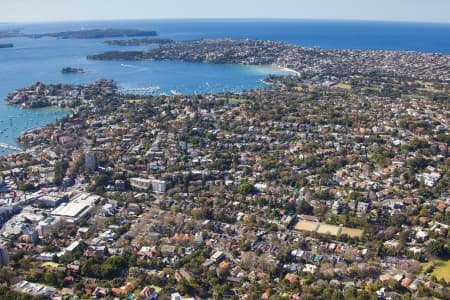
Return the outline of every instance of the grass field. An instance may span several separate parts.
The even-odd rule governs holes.
[[[59,266],[63,266],[58,264],[59,263],[51,262],[44,262],[46,263],[42,263],[42,267],[47,268],[58,268]]]
[[[434,261],[422,264],[422,271],[426,270],[428,266],[433,265],[434,267],[433,271],[432,271],[431,275],[435,276],[438,280],[442,278],[446,280],[447,282],[450,281],[450,260],[446,261],[441,260],[438,260]]]

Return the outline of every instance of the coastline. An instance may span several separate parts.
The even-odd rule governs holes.
[[[269,65],[272,67],[284,72],[286,72],[292,75],[293,76],[300,76],[299,72],[292,69],[284,66],[280,64],[281,65],[272,64],[274,65]],[[16,142],[11,142],[11,138],[13,138],[17,139],[25,130],[21,130],[20,134],[16,136],[15,134],[7,133],[9,134],[9,138],[7,139],[3,139],[3,136],[0,135],[0,141],[5,142],[11,145],[15,145]],[[262,83],[267,85],[270,87],[271,84],[267,84],[266,79],[268,78],[261,78],[261,80],[259,79],[255,79]],[[55,28],[54,30],[52,29],[48,29],[47,32],[55,32],[64,31]],[[72,76],[68,76],[69,79],[65,79],[60,81],[61,82],[71,81]],[[91,80],[88,75],[87,77],[86,75],[86,79],[79,80],[82,81],[89,81]],[[320,40],[318,41],[314,41],[314,44],[321,45],[322,45],[321,41]],[[420,49],[415,48],[412,50],[417,51],[425,51]],[[206,33],[201,33],[207,37],[208,33],[206,29]],[[77,40],[77,43],[83,43],[83,40]],[[172,89],[179,89],[179,87],[175,86]],[[340,49],[339,45],[338,47],[334,47],[333,49]],[[56,81],[43,80],[43,81],[56,82]],[[54,122],[54,120],[50,122],[45,123],[50,124]],[[33,41],[33,43],[39,43],[39,41]],[[171,88],[165,88],[166,90],[170,90]],[[30,28],[34,26],[29,24]],[[112,26],[106,26],[105,24],[105,27],[114,27]],[[306,43],[306,42],[302,40],[302,43]],[[404,48],[400,48],[402,49],[397,49],[400,51]],[[58,64],[58,68],[60,71],[60,67]],[[46,126],[41,124],[38,126]],[[197,37],[192,37],[193,40]],[[144,86],[148,86],[146,85],[141,85]],[[362,47],[358,47],[356,48],[360,48]],[[380,50],[382,49],[384,48],[380,48]],[[436,50],[432,51],[435,52]],[[251,36],[251,34],[248,35]],[[163,86],[163,84],[160,85]],[[196,91],[193,92],[196,93]],[[13,125],[16,126],[16,124]],[[37,126],[32,126],[35,127]]]
[[[22,118],[32,118],[37,122],[32,122],[29,127],[24,127],[17,131],[17,134],[11,135],[13,134],[9,133],[9,138],[5,138],[2,132],[0,135],[0,158],[6,156],[10,154],[26,151],[28,147],[24,144],[20,142],[20,137],[25,134],[26,134],[35,130],[41,129],[51,124],[55,124],[59,120],[64,117],[72,114],[73,110],[68,108],[64,108],[56,106],[49,106],[40,108],[36,108],[26,109],[20,108],[20,105],[12,104],[8,104],[8,106],[12,106],[18,108],[21,112],[25,112],[28,114],[26,116],[22,116]],[[40,118],[42,113],[44,113],[44,117]],[[40,123],[39,120],[48,121]],[[49,114],[54,112],[58,115]],[[37,115],[33,115],[36,113]]]
[[[13,63],[0,89],[0,96],[10,88],[7,98],[0,97],[0,265],[6,265],[9,278],[0,277],[6,299],[37,291],[46,297],[121,297],[201,298],[298,299],[302,298],[375,299],[391,297],[450,299],[450,279],[443,275],[450,249],[445,222],[449,208],[450,171],[447,167],[449,138],[448,109],[450,94],[450,59],[417,54],[313,50],[265,47],[247,39],[248,44],[226,48],[222,43],[201,51],[180,49],[176,56],[205,62],[178,61],[132,62],[120,61],[83,64],[69,58],[80,55],[61,48],[61,58],[51,64],[49,59],[35,59],[36,74]],[[91,74],[62,76],[59,67],[67,64],[89,68]],[[129,93],[121,93],[123,85],[130,85]],[[157,95],[134,92],[154,90]],[[20,52],[17,59],[27,62]]]
[[[294,70],[287,67],[285,67],[277,65],[272,65],[276,68],[282,71],[294,74],[295,76],[299,76],[302,74],[299,72]]]

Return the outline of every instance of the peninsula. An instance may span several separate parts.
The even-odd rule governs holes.
[[[185,41],[162,45],[158,48],[144,51],[113,51],[87,57],[88,59],[105,60],[179,60],[191,62],[199,62],[219,64],[225,64],[272,65],[293,70],[301,74],[312,74],[317,73],[327,75],[343,76],[363,74],[368,74],[375,72],[387,75],[405,76],[420,79],[432,78],[443,80],[450,80],[450,57],[446,55],[427,53],[393,51],[355,50],[330,50],[318,48],[305,48],[283,42],[260,40],[212,39],[205,40]]]
[[[20,89],[8,95],[6,99],[10,104],[20,105],[23,108],[39,108],[52,106],[61,107],[71,107],[75,106],[82,101],[86,101],[98,97],[105,98],[116,93],[117,89],[116,84],[110,80],[99,80],[91,84],[83,85],[68,85],[60,84],[48,85],[38,82],[27,88]]]
[[[53,37],[61,39],[98,39],[103,38],[126,37],[136,37],[155,36],[157,35],[156,31],[147,30],[129,29],[88,29],[90,30],[69,31],[53,33],[35,34],[29,34],[24,36],[32,38]]]
[[[19,29],[7,29],[3,30],[0,30],[0,38],[12,38],[17,37],[21,35],[21,33]]]
[[[159,39],[153,38],[155,39],[140,39],[120,40],[109,40],[105,41],[106,44],[116,46],[133,46],[154,45],[160,45],[173,43],[175,42],[171,39]]]

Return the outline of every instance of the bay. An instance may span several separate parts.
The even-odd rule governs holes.
[[[145,50],[149,46],[129,47],[112,46],[103,43],[104,39],[80,40],[45,38],[38,39],[18,38],[0,39],[1,43],[14,43],[14,48],[0,49],[0,142],[17,146],[16,138],[22,132],[34,127],[43,126],[67,114],[67,111],[55,109],[22,110],[15,106],[8,105],[3,100],[8,93],[36,82],[77,84],[91,82],[100,78],[115,79],[121,88],[143,88],[156,85],[162,88],[157,92],[170,94],[173,90],[186,94],[237,91],[265,87],[260,81],[270,74],[287,74],[280,70],[266,66],[217,65],[190,63],[175,61],[144,61],[132,62],[110,61],[94,61],[86,60],[86,56],[112,50]],[[67,23],[5,24],[0,24],[0,29],[18,28],[27,33],[43,33],[85,29],[124,28],[157,30],[160,38],[168,38],[176,40],[186,40],[223,37],[279,40],[307,47],[319,47],[337,49],[367,49],[421,51],[450,54],[450,24],[401,23],[328,21],[285,20],[135,20],[130,21],[73,22]],[[87,73],[81,74],[60,74],[63,67],[83,68]],[[7,149],[0,148],[0,155],[8,153]]]

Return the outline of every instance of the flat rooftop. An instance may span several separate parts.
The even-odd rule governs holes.
[[[94,206],[99,199],[99,197],[94,195],[86,194],[79,194],[73,198],[70,202],[66,204],[62,204],[54,210],[53,209],[52,215],[72,218],[76,218],[80,217]]]

